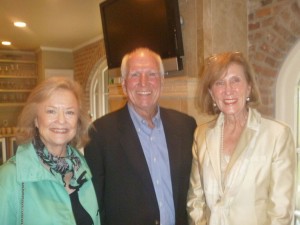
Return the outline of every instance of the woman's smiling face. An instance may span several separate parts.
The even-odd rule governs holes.
[[[237,116],[242,112],[246,111],[246,100],[249,96],[251,91],[251,87],[248,83],[246,79],[243,67],[240,65],[235,63],[231,63],[228,67],[227,71],[225,71],[221,78],[215,81],[209,91],[213,99],[220,111],[226,115],[230,115]]]
[[[76,135],[79,112],[79,108],[77,99],[71,91],[62,89],[58,89],[47,99],[43,102],[38,105],[37,110],[37,116],[35,120],[35,124],[37,128],[38,127],[41,139],[47,148],[52,154],[56,154],[60,153],[66,146]]]

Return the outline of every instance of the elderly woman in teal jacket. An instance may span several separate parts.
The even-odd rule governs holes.
[[[99,211],[95,193],[91,178],[91,173],[82,154],[75,149],[82,147],[88,140],[87,132],[90,121],[82,99],[83,95],[80,85],[72,80],[61,78],[51,78],[44,81],[33,90],[28,99],[19,118],[17,137],[19,145],[16,155],[9,159],[5,164],[0,167],[0,213],[0,224],[7,225],[21,224],[40,225],[100,225]]]

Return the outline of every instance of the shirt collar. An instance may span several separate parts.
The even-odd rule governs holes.
[[[147,123],[146,120],[139,115],[130,104],[127,104],[128,109],[131,117],[136,128],[142,127],[146,125],[147,127]],[[152,119],[153,122],[155,126],[155,128],[159,128],[159,127],[161,123],[160,111],[160,107],[158,105],[157,108],[158,109],[156,114]]]

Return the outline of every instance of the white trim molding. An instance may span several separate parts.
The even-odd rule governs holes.
[[[276,119],[280,120],[287,123],[291,128],[296,138],[297,130],[297,116],[298,98],[297,93],[298,95],[298,87],[300,79],[300,41],[298,41],[287,57],[279,73],[276,86],[276,109],[275,113]]]

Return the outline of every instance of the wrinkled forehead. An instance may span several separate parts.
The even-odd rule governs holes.
[[[153,54],[146,52],[137,52],[133,54],[132,54],[129,59],[128,62],[128,67],[129,71],[133,70],[142,69],[155,70],[159,70],[159,65],[156,59]]]
[[[213,77],[212,80],[217,81],[215,80],[222,79],[233,74],[244,76],[246,76],[245,74],[245,70],[243,66],[239,63],[234,62],[230,62],[230,63],[225,65],[221,65],[212,69],[210,72],[212,77]]]

